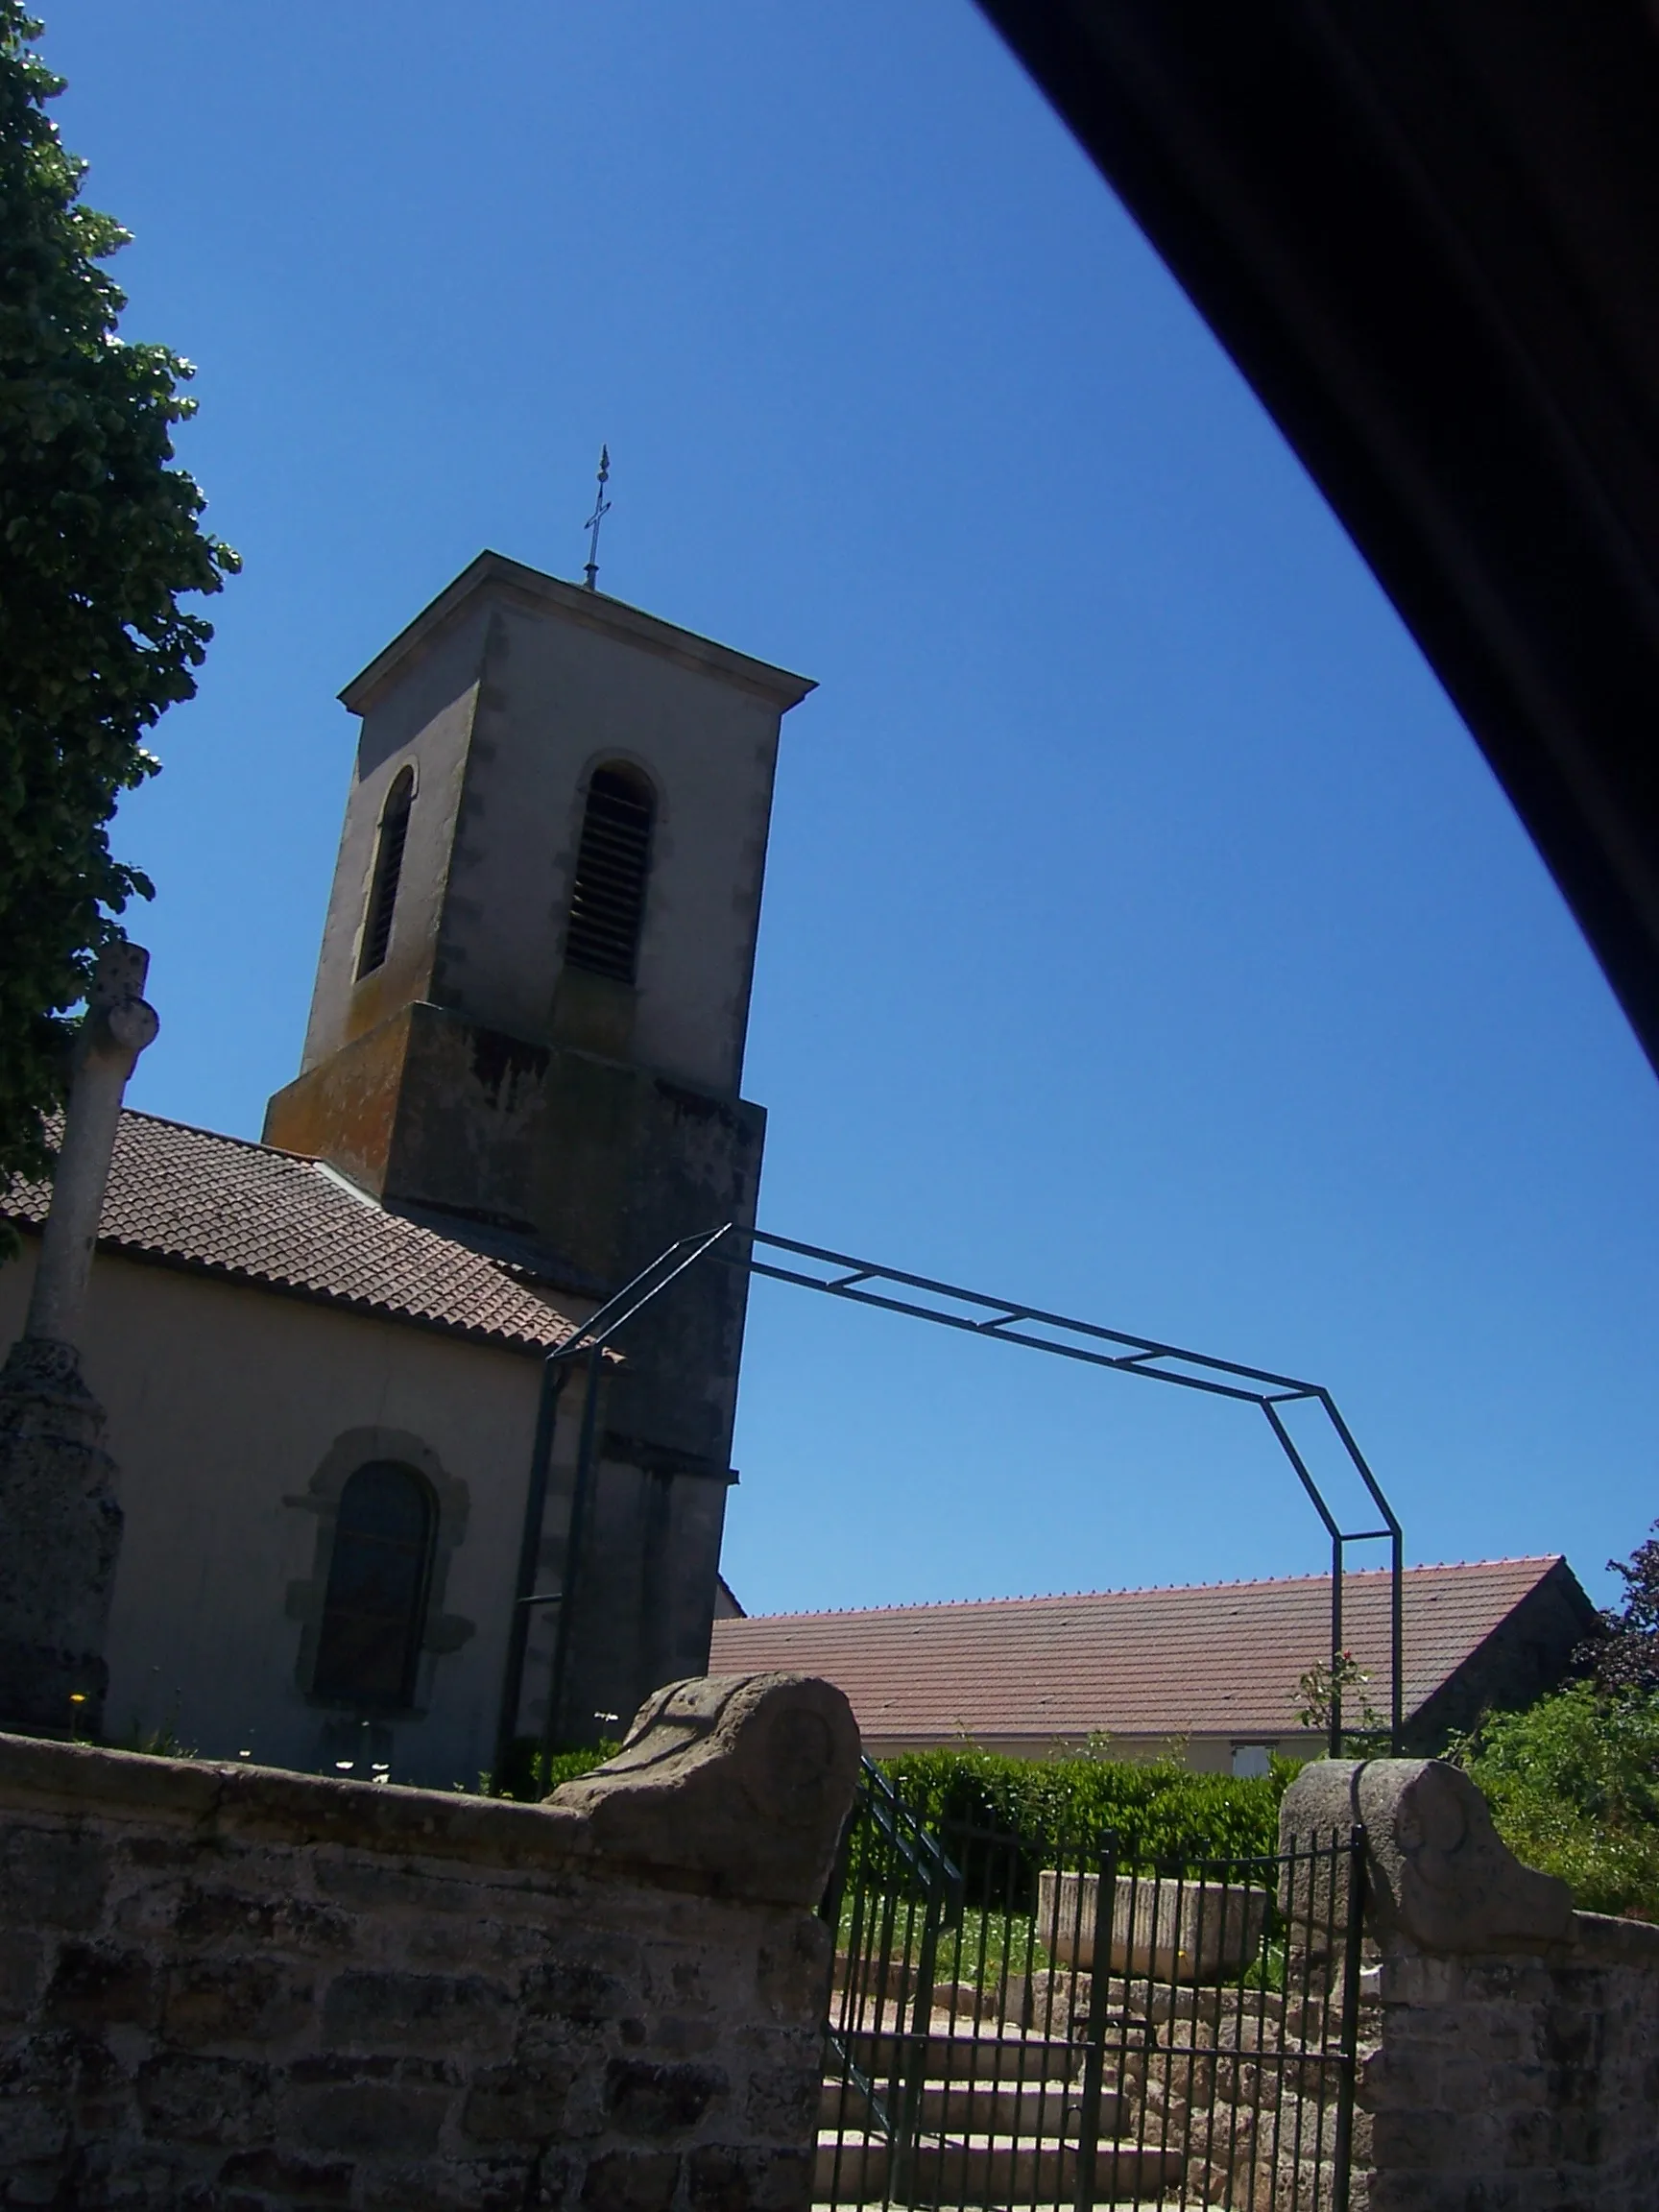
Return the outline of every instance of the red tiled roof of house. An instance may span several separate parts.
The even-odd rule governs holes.
[[[1093,1731],[1132,1737],[1201,1735],[1270,1739],[1296,1734],[1297,1677],[1330,1651],[1330,1585],[1323,1575],[1270,1580],[715,1621],[710,1672],[783,1670],[826,1676],[847,1692],[866,1738],[884,1745],[1087,1738]],[[1410,1568],[1405,1575],[1405,1710],[1408,1719],[1561,1561],[1550,1556]],[[1388,1707],[1389,1576],[1367,1570],[1345,1579],[1344,1642],[1372,1679],[1368,1695],[1380,1712]]]
[[[101,1250],[221,1277],[515,1350],[547,1353],[568,1338],[578,1323],[519,1268],[385,1209],[314,1160],[132,1111],[122,1112],[98,1238]],[[0,1199],[0,1214],[28,1230],[44,1223],[51,1190],[45,1184],[18,1184]]]

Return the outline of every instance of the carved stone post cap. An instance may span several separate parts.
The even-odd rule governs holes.
[[[118,940],[104,946],[96,956],[93,978],[88,994],[88,1004],[92,1009],[101,1010],[142,996],[147,977],[151,954],[146,949],[125,940]]]
[[[1281,1810],[1281,1842],[1329,1841],[1332,1833],[1363,1824],[1367,1847],[1367,1917],[1375,1933],[1434,1953],[1455,1954],[1533,1949],[1573,1939],[1575,1916],[1568,1884],[1523,1865],[1496,1833],[1485,1798],[1464,1771],[1438,1760],[1317,1761],[1302,1770],[1286,1792]]]
[[[825,1680],[784,1672],[694,1678],[661,1689],[641,1707],[620,1753],[604,1767],[557,1790],[546,1802],[552,1812],[580,1815],[592,1848],[607,1855],[710,1876],[730,1893],[814,1907],[822,1894],[857,1776],[860,1744],[857,1726],[844,1693]]]

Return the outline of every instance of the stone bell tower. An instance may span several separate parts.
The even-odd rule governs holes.
[[[754,1217],[765,1116],[739,1092],[781,716],[811,689],[810,682],[488,551],[474,562],[341,693],[362,725],[300,1076],[269,1101],[266,1142],[323,1159],[379,1200],[464,1238],[527,1240],[609,1292],[681,1236]],[[655,1684],[706,1664],[742,1337],[746,1278],[711,1265],[685,1279],[629,1334],[626,1369],[606,1395],[605,1473],[572,1639],[575,1683],[562,1734],[581,1735],[594,1709],[629,1714]]]

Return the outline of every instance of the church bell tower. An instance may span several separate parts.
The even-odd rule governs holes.
[[[341,693],[362,724],[300,1075],[269,1101],[265,1142],[324,1160],[382,1203],[460,1238],[537,1252],[603,1297],[679,1237],[755,1216],[765,1115],[739,1091],[781,719],[811,683],[493,553],[483,553]],[[685,1280],[629,1334],[626,1369],[606,1394],[606,1475],[573,1641],[571,1709],[560,1733],[580,1736],[594,1710],[629,1715],[652,1686],[706,1665],[743,1330],[745,1276],[712,1265]]]

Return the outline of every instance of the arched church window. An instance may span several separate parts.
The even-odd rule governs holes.
[[[409,1703],[425,1613],[435,1516],[431,1488],[415,1470],[393,1460],[363,1463],[348,1478],[340,1496],[312,1686],[313,1695],[360,1704],[397,1706]]]
[[[622,766],[597,768],[590,779],[578,854],[566,941],[566,957],[575,967],[626,983],[635,981],[639,938],[642,925],[655,808],[653,795],[643,778]]]
[[[414,792],[414,771],[405,766],[393,782],[381,813],[374,867],[372,880],[358,969],[360,978],[383,965],[389,948]]]

